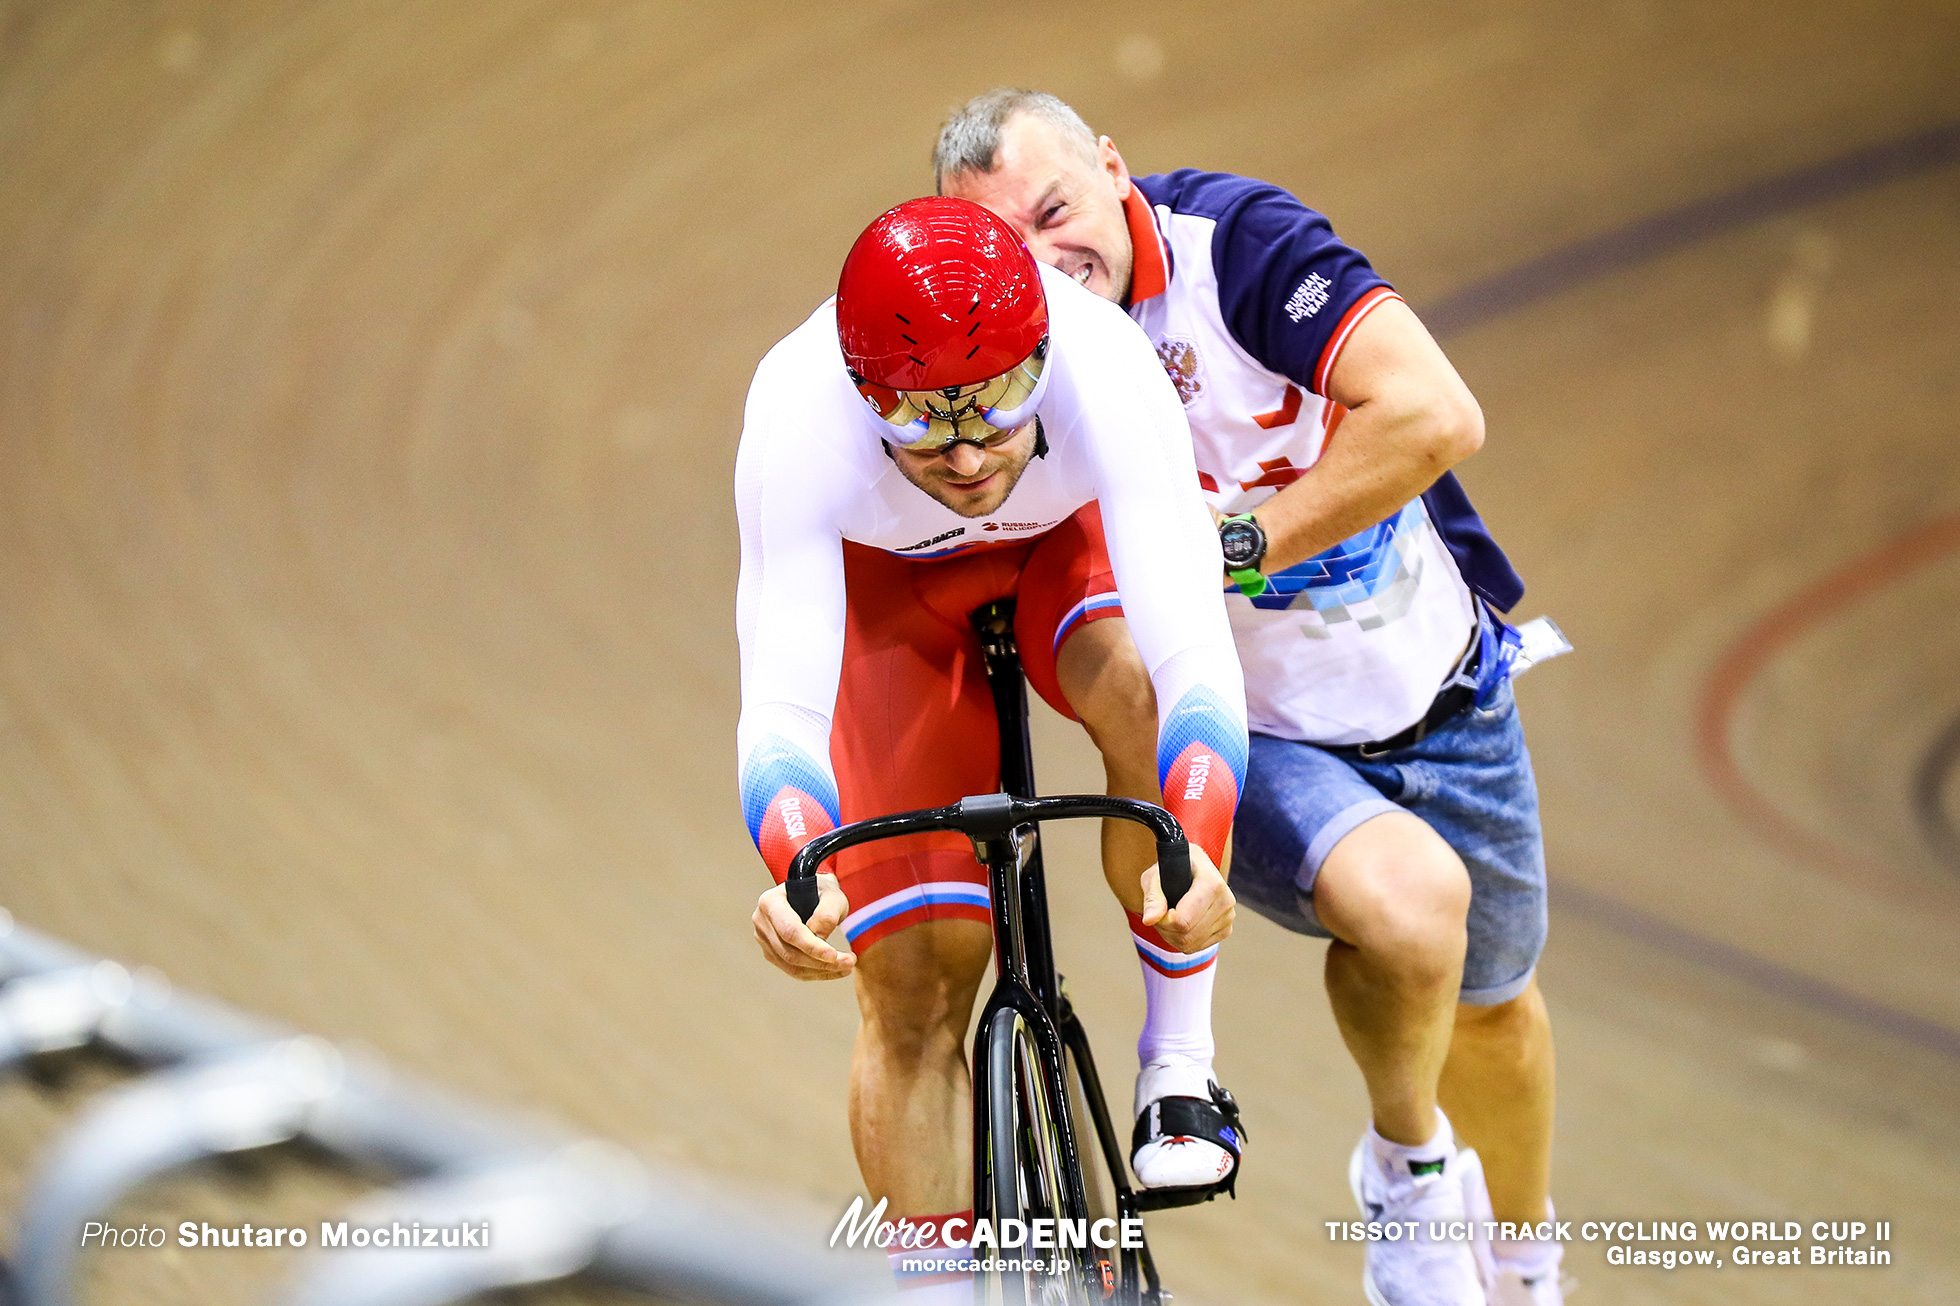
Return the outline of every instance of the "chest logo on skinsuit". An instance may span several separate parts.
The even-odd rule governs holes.
[[[990,522],[982,523],[981,529],[986,532],[1007,531],[1025,531],[1040,530],[1053,526],[1055,522]]]
[[[903,546],[892,551],[901,553],[924,549],[945,541],[965,534],[966,528],[962,526],[952,529],[909,546]]]
[[[1183,404],[1188,405],[1205,390],[1200,375],[1201,362],[1194,342],[1184,338],[1167,337],[1157,347],[1158,355]]]

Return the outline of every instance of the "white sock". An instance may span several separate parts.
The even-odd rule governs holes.
[[[1446,1160],[1457,1151],[1452,1127],[1440,1107],[1436,1112],[1437,1127],[1431,1137],[1420,1144],[1406,1145],[1392,1142],[1382,1137],[1371,1124],[1369,1134],[1374,1156],[1383,1169],[1393,1173],[1413,1174],[1413,1166],[1432,1166],[1437,1162]]]
[[[1209,1100],[1215,1047],[1211,1027],[1211,1003],[1216,971],[1217,946],[1186,956],[1167,945],[1157,931],[1132,914],[1128,917],[1142,968],[1147,1010],[1138,1043],[1139,1068],[1133,1112],[1140,1116],[1152,1102],[1174,1095]],[[1132,1156],[1132,1167],[1141,1186],[1148,1188],[1201,1186],[1215,1183],[1229,1174],[1234,1163],[1229,1152],[1213,1141],[1195,1138],[1165,1138],[1145,1145]]]
[[[1160,1067],[1168,1086],[1163,1092],[1207,1098],[1215,1047],[1211,1024],[1211,1004],[1217,968],[1217,946],[1194,955],[1185,955],[1168,946],[1154,928],[1143,925],[1138,915],[1128,915],[1142,971],[1146,1003],[1145,1019],[1137,1047],[1140,1067]]]

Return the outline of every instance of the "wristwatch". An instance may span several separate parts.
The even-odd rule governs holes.
[[[1222,517],[1218,528],[1227,576],[1238,585],[1242,594],[1251,597],[1266,593],[1270,582],[1258,569],[1267,552],[1268,542],[1262,527],[1251,514]]]

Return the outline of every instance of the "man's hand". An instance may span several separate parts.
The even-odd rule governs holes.
[[[1174,911],[1168,911],[1160,884],[1159,869],[1154,863],[1143,874],[1144,908],[1140,916],[1144,924],[1155,927],[1167,943],[1189,956],[1223,941],[1232,931],[1236,910],[1235,899],[1225,879],[1202,848],[1193,842],[1190,847],[1192,883]]]
[[[849,904],[834,874],[822,873],[817,878],[820,891],[819,906],[807,924],[800,920],[795,910],[788,904],[784,885],[776,885],[761,895],[752,918],[757,942],[770,963],[795,979],[810,981],[836,979],[852,974],[857,960],[854,953],[837,951],[826,940],[849,912]]]

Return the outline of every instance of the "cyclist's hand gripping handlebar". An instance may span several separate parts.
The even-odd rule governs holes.
[[[874,818],[838,827],[814,838],[794,856],[785,884],[788,902],[806,923],[818,907],[817,866],[845,848],[904,835],[936,831],[958,831],[977,841],[1002,838],[1015,827],[1047,820],[1083,818],[1126,819],[1149,827],[1156,836],[1160,884],[1168,906],[1174,908],[1192,884],[1189,847],[1179,822],[1161,807],[1135,800],[1103,795],[1078,795],[1023,799],[996,794],[965,798],[956,804]]]

